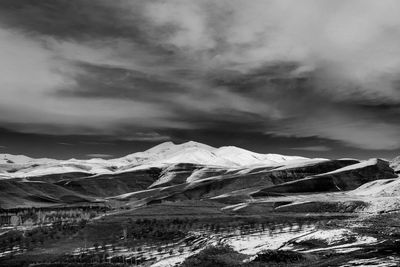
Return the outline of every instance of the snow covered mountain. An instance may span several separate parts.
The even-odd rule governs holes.
[[[165,142],[148,150],[113,159],[79,159],[59,160],[42,158],[38,159],[6,154],[0,155],[0,186],[2,193],[0,197],[0,207],[9,207],[47,206],[61,203],[70,204],[77,202],[103,201],[107,202],[111,199],[122,201],[124,205],[132,205],[157,202],[190,200],[211,199],[225,205],[246,203],[255,201],[255,205],[248,205],[251,209],[274,195],[290,197],[294,194],[314,194],[353,190],[362,185],[376,180],[379,181],[362,189],[369,193],[375,192],[379,195],[397,195],[399,186],[393,169],[389,167],[389,162],[378,159],[363,161],[352,159],[337,159],[308,158],[275,154],[262,154],[231,146],[217,148],[196,142],[188,142],[181,144]],[[356,198],[363,197],[363,193],[358,191],[350,196]],[[390,179],[392,187],[383,184],[384,179]],[[397,161],[392,161],[392,166],[395,166]],[[268,208],[274,207],[268,204]]]
[[[134,164],[163,163],[189,163],[207,165],[212,165],[228,167],[236,167],[254,165],[271,165],[269,166],[281,165],[286,162],[308,160],[308,158],[293,156],[287,156],[275,154],[260,154],[240,148],[232,146],[226,146],[218,148],[195,142],[190,141],[182,144],[175,144],[171,142],[167,142],[163,143],[143,152],[134,153],[118,159],[110,160],[118,164]]]
[[[276,154],[263,154],[257,153],[233,146],[228,146],[217,148],[196,142],[191,141],[181,144],[175,144],[171,142],[165,142],[142,152],[133,153],[123,157],[108,160],[100,159],[78,160],[80,159],[59,160],[44,158],[36,159],[20,155],[0,154],[0,172],[3,177],[27,177],[66,173],[84,173],[88,175],[97,174],[105,174],[115,172],[124,172],[151,166],[162,166],[183,163],[187,163],[228,168],[238,168],[252,166],[277,167],[300,162],[308,161],[311,159],[295,156],[288,156]]]

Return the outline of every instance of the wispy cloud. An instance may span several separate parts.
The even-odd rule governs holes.
[[[162,135],[158,133],[154,132],[138,132],[133,135],[123,136],[122,136],[118,138],[119,140],[128,141],[155,141],[153,142],[162,141],[166,141],[171,139],[170,137],[166,135]]]
[[[72,146],[75,144],[70,143],[62,142],[57,143],[64,146]]]
[[[330,151],[331,149],[332,148],[325,146],[320,145],[316,146],[311,146],[297,147],[289,148],[293,150],[308,151],[312,151],[319,152]]]

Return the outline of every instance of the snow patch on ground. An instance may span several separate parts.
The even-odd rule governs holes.
[[[334,174],[342,172],[354,170],[364,168],[368,166],[378,165],[378,159],[374,158],[359,163],[350,165],[333,171],[321,174],[320,175],[327,175]],[[320,176],[319,175],[315,175],[318,176]]]
[[[349,261],[348,263],[340,266],[341,267],[347,267],[360,266],[379,267],[392,267],[399,266],[400,258],[396,257],[383,257],[381,258],[361,259]]]
[[[357,250],[359,245],[372,244],[379,242],[376,238],[368,236],[359,235],[347,229],[326,229],[322,230],[318,230],[313,232],[294,239],[282,249],[293,249],[293,245],[298,244],[310,240],[318,240],[323,241],[328,246],[319,248],[302,250],[302,251],[307,252],[314,252],[328,250],[336,250],[337,252],[346,253]]]
[[[329,245],[331,245],[343,240],[343,237],[352,235],[352,231],[345,229],[333,229],[329,230],[319,230],[317,231],[302,237],[296,240],[297,241],[304,241],[313,239],[317,239],[322,240],[328,244]]]
[[[270,233],[268,232],[249,234],[251,235],[229,237],[224,240],[224,242],[232,246],[236,250],[241,253],[251,255],[255,255],[263,250],[270,249],[278,249],[288,241],[294,238],[305,234],[310,233],[314,230],[314,226],[304,227],[300,232],[293,228],[291,229],[288,227],[284,228],[278,232],[274,232]]]
[[[163,259],[151,265],[151,267],[170,267],[174,266],[178,263],[179,263],[183,262],[186,258],[196,253],[191,253],[189,254],[172,256],[168,258]]]

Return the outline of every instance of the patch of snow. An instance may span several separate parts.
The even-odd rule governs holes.
[[[374,158],[359,163],[350,165],[333,171],[321,174],[319,175],[322,175],[333,174],[358,169],[364,168],[370,166],[377,165],[378,163],[378,159]],[[316,176],[320,176],[318,175],[316,175]]]
[[[263,250],[270,249],[274,250],[279,248],[287,242],[292,239],[305,234],[313,232],[314,228],[313,226],[304,227],[301,231],[293,231],[288,227],[270,233],[268,232],[258,233],[242,236],[237,236],[226,238],[224,242],[232,246],[236,250],[242,253],[250,255],[255,255]]]
[[[278,168],[274,169],[274,171],[288,170],[289,169],[298,168],[312,165],[327,161],[329,161],[329,159],[320,158],[316,158],[314,159],[305,159],[289,160],[282,166]]]
[[[362,259],[352,260],[343,265],[339,266],[342,267],[366,266],[373,267],[392,267],[399,266],[398,264],[400,261],[400,257],[395,257],[390,256],[386,257],[380,257],[378,258],[376,257],[368,259]]]
[[[324,242],[329,246],[325,247],[305,250],[305,252],[313,252],[336,249],[340,250],[342,252],[349,252],[354,250],[356,246],[360,245],[369,244],[373,244],[377,242],[376,238],[368,236],[361,236],[347,229],[321,229],[295,239],[291,242],[293,245],[293,241],[296,243],[304,241],[316,239]],[[350,238],[355,238],[355,241],[350,241]],[[290,249],[290,245],[286,248]]]
[[[400,196],[400,179],[396,178],[392,179],[385,179],[377,180],[370,182],[364,184],[349,193],[351,193],[357,195],[378,196]]]
[[[154,267],[171,267],[176,266],[176,264],[183,262],[186,258],[196,253],[192,253],[188,254],[182,255],[177,255],[162,259],[155,263],[149,266]]]

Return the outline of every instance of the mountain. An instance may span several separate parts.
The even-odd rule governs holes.
[[[285,183],[269,188],[263,189],[263,192],[268,191],[268,192],[285,193],[298,193],[302,192],[306,193],[313,192],[322,192],[343,191],[355,189],[365,183],[380,179],[397,177],[394,172],[389,166],[389,162],[378,159],[371,159],[366,161],[347,166],[336,170],[325,173],[315,175],[294,181]]]
[[[32,177],[59,174],[72,173],[80,173],[90,175],[110,173],[132,170],[148,165],[155,166],[164,166],[172,164],[187,163],[214,166],[221,166],[227,168],[237,168],[252,165],[275,166],[282,165],[296,161],[303,161],[308,159],[303,157],[276,155],[278,154],[260,154],[236,147],[226,147],[216,148],[200,143],[190,141],[182,144],[175,144],[171,142],[166,142],[144,151],[131,154],[124,157],[109,160],[99,159],[80,160],[76,159],[63,160],[47,159],[46,158],[38,159],[30,158],[25,156],[5,154],[0,155],[0,170],[4,177]]]
[[[174,163],[188,163],[229,167],[235,167],[261,164],[264,165],[276,165],[291,161],[300,160],[306,160],[307,158],[295,156],[286,156],[275,154],[261,154],[249,151],[238,147],[230,146],[216,148],[203,144],[191,141],[181,144],[175,144],[171,142],[166,142],[149,149],[143,152],[134,153],[118,159],[110,160],[118,165],[125,164],[137,165],[144,164],[165,163],[169,164]]]
[[[60,205],[81,205],[89,203],[103,203],[115,208],[122,206],[135,209],[142,206],[150,206],[156,203],[163,205],[167,203],[196,203],[196,201],[205,201],[214,203],[222,209],[217,212],[281,212],[295,209],[301,203],[326,203],[328,194],[343,192],[347,193],[345,200],[340,193],[328,198],[332,201],[348,201],[361,198],[368,192],[378,192],[387,180],[397,186],[396,174],[392,168],[398,168],[398,161],[389,162],[379,159],[363,161],[349,158],[338,159],[310,158],[272,154],[262,154],[232,146],[227,146],[218,148],[195,142],[188,142],[181,144],[166,142],[147,150],[112,159],[80,159],[58,160],[44,158],[40,159],[4,154],[0,156],[0,208],[31,207],[50,207]],[[316,204],[302,204],[301,210],[312,211]],[[397,191],[393,190],[389,195],[395,195]]]

